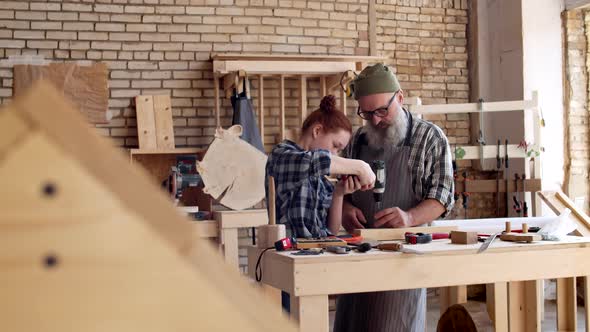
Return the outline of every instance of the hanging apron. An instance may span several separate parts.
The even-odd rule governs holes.
[[[409,290],[348,294],[342,295],[338,299],[334,328],[334,332],[421,332],[425,331],[426,307],[426,289],[413,289]],[[378,149],[370,148],[363,137],[359,137],[352,158],[361,159],[369,163],[374,160],[384,160],[386,165],[386,187],[383,199],[383,208],[398,207],[406,211],[418,205],[421,201],[414,193],[409,163],[411,134],[413,122],[412,115],[406,112],[409,124],[407,133],[403,145]],[[358,191],[352,194],[352,203],[362,211],[368,223],[368,228],[374,224],[374,200],[372,191],[364,192]],[[395,278],[395,276],[383,276],[383,278]]]

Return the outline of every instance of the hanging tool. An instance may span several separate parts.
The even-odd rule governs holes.
[[[480,155],[480,163],[482,170],[484,167],[484,146],[486,145],[484,136],[483,115],[483,105],[484,101],[481,97],[478,101],[478,110],[480,114],[480,120],[479,137],[477,141],[478,144],[479,142],[480,149],[479,147]]]
[[[505,139],[505,152],[504,165],[505,171],[504,175],[506,186],[506,217],[510,216],[509,215],[509,209],[510,203],[508,189],[509,181],[508,172],[509,166],[508,145],[508,139]]]
[[[501,143],[500,139],[498,139],[497,144],[497,153],[496,158],[497,162],[496,169],[496,217],[500,217],[500,170],[502,166],[502,159],[500,156],[500,149]]]
[[[525,187],[526,175],[524,174],[523,173],[521,178],[522,182],[522,193],[523,191],[522,200],[522,216],[524,217],[528,217],[528,208],[526,200],[526,192]]]
[[[374,248],[385,251],[396,251],[406,253],[418,254],[419,255],[423,254],[425,253],[412,249],[405,248],[404,244],[393,242],[395,243],[385,243],[379,244]]]
[[[454,146],[454,151],[452,155],[452,159],[453,175],[455,182],[458,178],[458,168],[456,158],[457,149],[455,144]],[[457,190],[456,185],[454,188],[454,201],[457,202],[459,198],[459,193]]]
[[[468,213],[468,202],[470,194],[468,192],[464,191],[462,193],[462,202],[464,210],[464,219],[467,219]],[[464,180],[464,186],[466,189],[467,185],[467,171],[465,171],[462,173]]]
[[[382,207],[382,201],[385,188],[386,175],[385,172],[385,162],[382,160],[374,160],[371,165],[376,176],[375,184],[373,189],[373,193],[375,204],[375,212],[381,211]]]
[[[522,210],[520,198],[519,196],[518,185],[520,178],[519,176],[516,172],[514,176],[515,178],[515,191],[513,195],[513,200],[514,204],[513,207],[514,211],[518,214],[519,218],[521,216],[521,212]]]

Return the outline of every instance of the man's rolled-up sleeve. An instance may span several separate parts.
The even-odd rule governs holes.
[[[435,144],[427,153],[425,163],[426,177],[425,182],[426,192],[425,199],[433,199],[438,201],[444,206],[445,210],[442,217],[451,211],[454,205],[454,179],[452,165],[452,158],[450,148],[444,135],[442,138],[436,139]]]

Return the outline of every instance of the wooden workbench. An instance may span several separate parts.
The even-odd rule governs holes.
[[[314,331],[325,332],[329,330],[328,295],[393,290],[478,284],[496,284],[495,321],[495,331],[540,331],[541,319],[537,289],[540,280],[554,278],[565,280],[577,276],[590,276],[590,264],[585,264],[590,254],[590,237],[569,237],[561,242],[538,242],[530,244],[519,244],[497,240],[483,254],[475,254],[481,244],[467,245],[453,245],[447,240],[438,240],[429,244],[410,246],[426,253],[421,255],[373,250],[365,254],[355,252],[345,255],[327,253],[317,256],[294,256],[287,252],[266,251],[262,259],[263,283],[285,291],[291,294],[291,312],[300,324],[300,331]],[[569,310],[558,311],[558,325],[575,326],[575,306],[566,306]],[[249,273],[253,276],[260,249],[252,247],[248,251]],[[560,297],[558,307],[564,307],[563,303],[571,303],[571,298]],[[510,302],[505,296],[507,291],[511,292]],[[586,317],[590,306],[586,303]],[[565,292],[570,297],[575,295]]]

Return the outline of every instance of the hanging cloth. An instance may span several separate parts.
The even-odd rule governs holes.
[[[253,106],[251,101],[247,93],[249,89],[245,88],[248,83],[248,79],[244,77],[243,84],[243,91],[239,93],[235,90],[231,100],[233,111],[232,125],[242,125],[243,131],[241,138],[259,150],[264,153],[264,148],[258,127]]]

